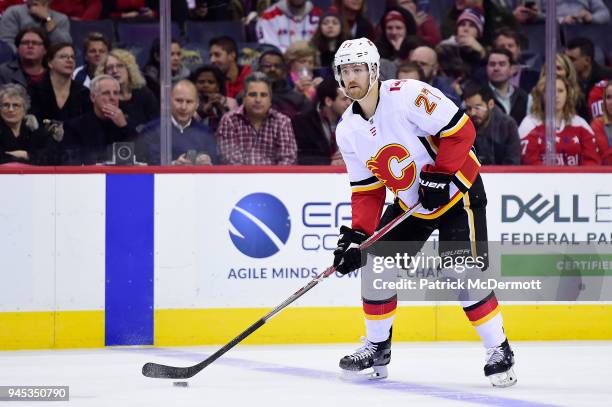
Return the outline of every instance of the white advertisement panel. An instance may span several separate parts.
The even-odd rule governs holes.
[[[191,176],[157,175],[156,180],[156,308],[267,307],[276,305],[331,264],[339,226],[350,223],[350,188],[345,174],[208,174]],[[342,277],[333,276],[295,304],[303,306],[360,305],[359,280],[355,274]]]
[[[576,174],[569,173],[531,174],[482,174],[489,203],[487,207],[489,241],[509,242],[520,241],[538,243],[588,242],[593,243],[612,244],[612,173]]]
[[[1,277],[0,290],[0,311],[28,311],[53,309],[55,302],[55,263],[54,259],[55,241],[55,177],[51,175],[3,175],[0,179],[0,231],[0,273]]]
[[[350,223],[350,192],[345,174],[203,174],[197,175],[158,175],[156,179],[156,308],[273,307],[330,264],[339,226]],[[483,174],[488,198],[488,219],[489,241],[507,241],[518,239],[549,242],[580,241],[612,241],[612,174],[569,174]],[[303,297],[297,304],[303,306],[360,306],[358,275],[354,274],[341,278],[335,276]]]
[[[104,308],[105,226],[105,174],[73,175],[15,175],[5,174],[0,177],[0,190],[4,191],[0,196],[0,273],[2,280],[0,287],[0,312],[64,310],[99,310]]]

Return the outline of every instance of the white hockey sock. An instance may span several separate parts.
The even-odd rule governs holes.
[[[374,342],[381,342],[387,340],[389,337],[390,330],[394,319],[394,315],[393,315],[384,319],[365,319],[366,331],[366,336],[369,341]]]
[[[461,301],[461,304],[466,314],[480,337],[485,348],[489,348],[497,346],[507,339],[503,327],[503,318],[498,304],[494,296],[488,300],[478,301]],[[479,307],[472,308],[477,304],[481,303]]]

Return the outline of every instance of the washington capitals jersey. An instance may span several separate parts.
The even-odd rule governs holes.
[[[433,165],[436,171],[454,174],[453,181],[450,186],[450,203],[432,211],[421,208],[415,216],[428,219],[440,216],[464,196],[478,175],[480,165],[472,149],[476,133],[470,118],[439,90],[425,83],[414,80],[389,80],[379,83],[379,98],[374,115],[368,121],[364,118],[360,105],[354,102],[343,115],[336,129],[337,142],[347,168],[352,189],[353,227],[370,234],[374,231],[380,218],[386,194],[385,187],[397,197],[401,206],[406,209],[417,203],[420,171],[426,165]]]

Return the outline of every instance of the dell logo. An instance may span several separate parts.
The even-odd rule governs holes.
[[[579,195],[572,195],[572,216],[562,216],[561,211],[561,195],[555,194],[552,202],[541,195],[543,194],[538,194],[526,202],[516,195],[502,195],[501,210],[502,222],[507,223],[518,222],[525,214],[538,223],[541,223],[552,215],[554,223],[585,222],[589,222],[589,217],[580,216],[579,211]]]

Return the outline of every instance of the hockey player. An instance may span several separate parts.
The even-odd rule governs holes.
[[[443,242],[464,243],[470,251],[486,249],[486,197],[479,171],[480,165],[472,149],[476,133],[470,118],[438,90],[425,83],[414,80],[395,80],[379,81],[379,54],[376,47],[366,38],[346,40],[335,54],[334,73],[340,87],[353,102],[343,115],[336,132],[338,146],[346,164],[352,189],[352,227],[341,226],[337,248],[334,252],[334,266],[342,275],[363,266],[362,254],[358,247],[371,233],[420,201],[422,208],[388,233],[381,241],[415,242],[407,255],[415,255],[435,229],[439,229],[441,257],[444,251]],[[397,304],[397,292],[383,300],[363,297],[366,333],[363,346],[340,360],[340,366],[344,371],[370,373],[369,378],[385,378],[391,354],[391,328]],[[503,328],[502,316],[495,295],[493,291],[478,301],[460,301],[465,313],[481,338],[487,351],[484,372],[494,386],[507,387],[517,382],[513,370],[514,358]],[[394,193],[396,199],[381,218],[387,188]]]

